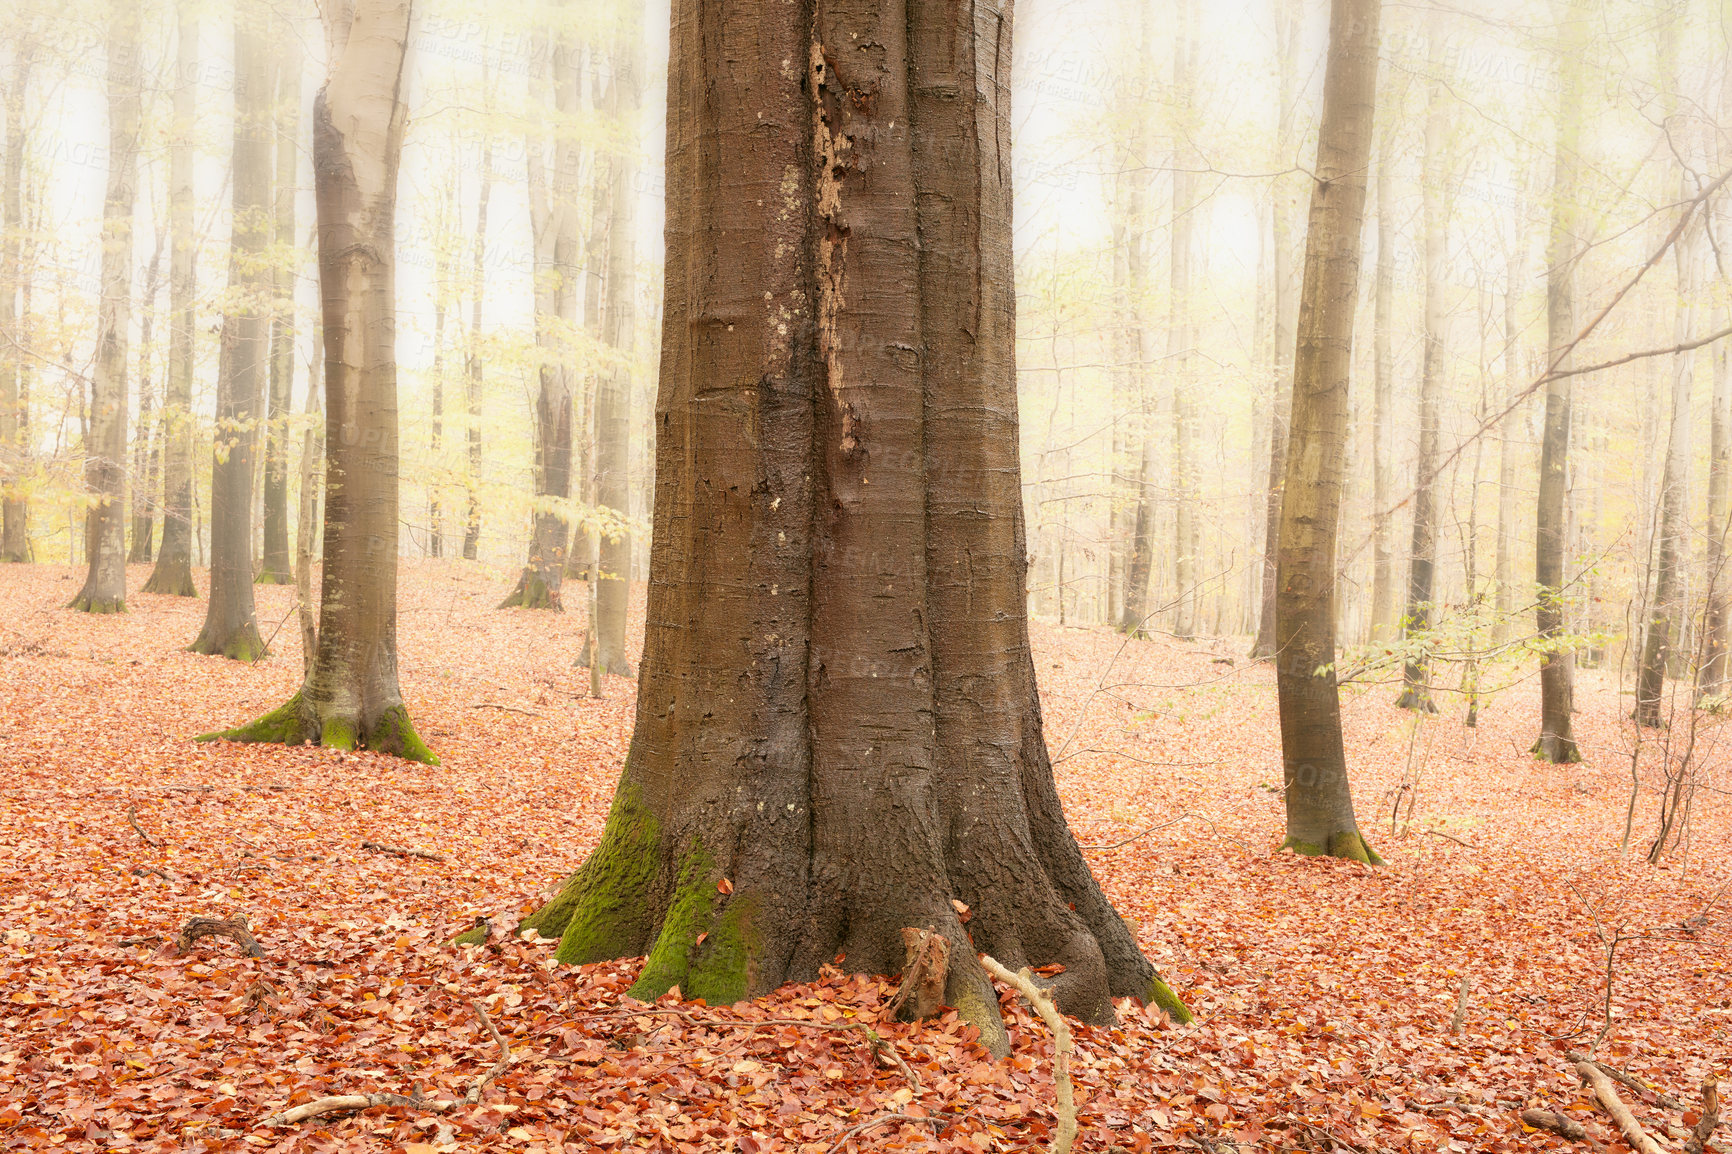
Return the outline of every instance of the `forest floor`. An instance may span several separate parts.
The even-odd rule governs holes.
[[[952,1015],[922,1025],[879,1025],[920,1083],[875,1060],[858,1032],[752,1022],[873,1020],[892,987],[841,973],[733,1008],[626,1003],[632,963],[555,967],[548,946],[503,935],[595,844],[630,731],[633,683],[611,677],[598,703],[573,665],[584,616],[495,610],[513,575],[469,564],[406,565],[399,630],[403,692],[439,767],[323,750],[193,743],[191,735],[248,720],[286,700],[302,669],[290,589],[259,588],[259,621],[275,652],[252,667],[183,651],[202,621],[203,602],[134,593],[125,617],[90,617],[62,609],[78,582],[64,566],[5,567],[0,585],[0,1148],[80,1149],[800,1151],[1045,1149],[1054,1118],[1048,1031],[1007,993],[1014,1056],[995,1064]],[[1386,868],[1282,855],[1279,745],[1272,673],[1242,660],[1243,642],[1138,641],[1036,621],[1034,642],[1059,783],[1076,834],[1089,851],[1097,876],[1198,1020],[1182,1028],[1124,1002],[1119,1028],[1075,1028],[1081,1150],[1497,1151],[1567,1147],[1516,1119],[1524,1105],[1565,1110],[1610,1144],[1614,1134],[1580,1091],[1564,1053],[1604,1038],[1597,1055],[1682,1101],[1682,1111],[1628,1090],[1624,1096],[1659,1138],[1690,1120],[1699,1081],[1732,1062],[1732,779],[1713,719],[1695,735],[1701,778],[1687,852],[1647,866],[1664,750],[1647,737],[1630,850],[1621,850],[1631,778],[1629,702],[1606,673],[1583,673],[1577,699],[1584,764],[1552,768],[1529,759],[1538,695],[1530,678],[1494,696],[1468,731],[1456,706],[1416,727],[1381,686],[1347,696],[1348,747],[1358,813]],[[473,1103],[437,1112],[387,1105],[280,1128],[260,1126],[270,1114],[329,1093],[401,1092],[458,1100],[501,1056],[472,1001],[509,1042],[513,1063]],[[179,958],[166,948],[191,916],[245,914],[265,956],[251,959],[226,938],[204,938]],[[496,928],[488,947],[449,945],[480,914]],[[440,856],[398,857],[368,842]]]

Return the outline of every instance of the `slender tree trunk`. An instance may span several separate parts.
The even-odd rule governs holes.
[[[1373,292],[1373,498],[1375,520],[1373,524],[1373,587],[1370,634],[1374,642],[1387,643],[1399,635],[1396,618],[1396,567],[1389,514],[1395,496],[1390,448],[1394,413],[1394,357],[1393,346],[1396,225],[1391,176],[1396,159],[1394,147],[1397,118],[1386,114],[1386,126],[1381,133],[1376,158],[1377,245]]]
[[[140,335],[138,361],[139,393],[138,427],[134,438],[131,542],[128,563],[147,564],[153,559],[154,511],[156,499],[157,423],[150,420],[154,404],[154,388],[151,376],[151,362],[154,352],[154,323],[162,253],[161,234],[159,230],[159,242],[148,266],[141,295]]]
[[[1335,664],[1335,562],[1362,225],[1375,101],[1380,0],[1333,0],[1318,152],[1307,236],[1292,402],[1292,441],[1288,455],[1278,559],[1277,682],[1283,749],[1287,835],[1284,846],[1306,855],[1326,854],[1373,863],[1381,861],[1361,836],[1353,810],[1346,766]]]
[[[557,897],[523,925],[560,938],[559,957],[571,963],[648,954],[633,994],[651,998],[677,984],[685,996],[726,1003],[811,977],[840,953],[845,970],[885,973],[902,968],[905,929],[931,927],[950,942],[946,997],[999,1054],[1008,1044],[976,950],[1016,965],[1063,964],[1052,989],[1062,1009],[1087,1021],[1109,1021],[1113,994],[1152,998],[1183,1015],[1101,893],[1064,822],[1045,752],[1027,636],[1024,535],[1016,418],[1009,136],[1009,10],[994,4],[830,2],[818,10],[675,2],[669,86],[668,246],[649,624],[633,745],[600,845]],[[732,190],[765,187],[763,203]]]
[[[1713,382],[1710,429],[1711,435],[1708,487],[1708,521],[1705,534],[1707,554],[1706,574],[1710,592],[1705,608],[1703,650],[1704,658],[1698,677],[1699,698],[1720,698],[1727,692],[1729,647],[1732,643],[1732,572],[1728,565],[1728,535],[1732,528],[1732,357],[1724,341],[1716,343],[1712,350]],[[1713,332],[1725,328],[1732,314],[1724,305],[1714,309]]]
[[[85,519],[86,580],[69,607],[93,613],[125,612],[126,592],[125,547],[126,510],[125,499],[128,404],[127,370],[133,252],[133,209],[136,190],[136,157],[140,128],[141,82],[138,42],[141,17],[138,0],[109,0],[108,25],[107,96],[109,115],[108,173],[102,224],[101,284],[94,379],[91,387],[89,431],[86,440],[85,484],[91,500]]]
[[[472,317],[470,326],[465,382],[466,422],[466,513],[462,554],[465,560],[477,560],[482,521],[480,495],[482,463],[481,413],[484,372],[481,344],[484,307],[488,212],[493,175],[493,154],[491,136],[485,136],[482,145],[481,170],[473,249],[471,292]]]
[[[1552,764],[1581,760],[1572,732],[1574,655],[1564,641],[1564,561],[1567,541],[1566,492],[1574,377],[1550,377],[1547,384],[1536,521],[1536,623],[1541,649],[1541,733],[1531,752]],[[1587,40],[1589,13],[1565,4],[1559,30],[1559,108],[1557,113],[1550,232],[1547,250],[1547,365],[1555,371],[1573,367],[1570,343],[1575,337],[1574,279],[1582,242],[1577,237],[1580,157],[1579,150],[1584,72],[1582,59]]]
[[[428,487],[428,513],[429,519],[427,556],[437,559],[443,556],[443,515],[440,493],[443,471],[442,458],[444,438],[445,396],[445,334],[451,278],[449,257],[441,245],[435,256],[433,359],[432,369],[433,391],[429,446],[431,466]],[[450,214],[445,220],[454,220],[456,208],[455,189],[446,193]]]
[[[1671,412],[1661,484],[1653,591],[1637,680],[1635,719],[1640,725],[1656,727],[1662,725],[1664,684],[1673,654],[1683,602],[1682,588],[1688,556],[1689,521],[1687,507],[1690,465],[1693,458],[1691,397],[1694,372],[1694,351],[1672,355]],[[1679,300],[1676,308],[1674,344],[1684,345],[1693,337],[1700,265],[1699,226],[1692,225],[1675,245]]]
[[[1200,545],[1193,506],[1197,496],[1196,441],[1197,412],[1190,379],[1190,351],[1194,340],[1190,312],[1193,219],[1197,205],[1194,174],[1186,170],[1198,163],[1189,136],[1194,101],[1198,40],[1191,0],[1177,0],[1177,29],[1174,38],[1174,91],[1177,103],[1170,236],[1170,283],[1167,355],[1173,398],[1173,456],[1175,613],[1173,631],[1180,640],[1195,636],[1197,615],[1196,560]]]
[[[262,565],[257,579],[260,584],[288,584],[294,579],[289,547],[289,448],[295,356],[295,286],[299,268],[295,203],[298,192],[299,114],[301,95],[301,61],[294,35],[286,30],[276,48],[274,232],[280,257],[272,270],[274,304],[270,316],[270,358],[264,468]]]
[[[317,609],[312,596],[312,568],[315,562],[315,528],[318,518],[318,505],[321,474],[320,465],[324,449],[321,424],[317,419],[321,412],[322,376],[320,359],[315,356],[311,364],[306,404],[307,425],[303,433],[299,474],[299,505],[296,526],[296,560],[295,577],[297,608],[303,651],[303,681],[312,677],[318,649]]]
[[[1443,297],[1449,213],[1444,186],[1449,174],[1446,146],[1447,116],[1443,83],[1435,74],[1441,71],[1443,46],[1441,19],[1432,16],[1430,67],[1435,77],[1430,81],[1425,129],[1422,190],[1425,263],[1424,317],[1425,329],[1421,388],[1408,591],[1403,633],[1409,649],[1404,668],[1404,686],[1397,703],[1402,708],[1436,713],[1429,687],[1427,650],[1434,609],[1437,526],[1436,495],[1447,314]]]
[[[32,458],[25,386],[29,340],[28,327],[20,310],[20,287],[24,278],[23,237],[26,228],[21,189],[27,143],[26,104],[35,48],[28,29],[14,40],[13,67],[6,92],[6,147],[3,176],[0,180],[0,563],[22,563],[32,560],[28,534],[29,502],[26,488]]]
[[[1299,298],[1292,280],[1292,223],[1298,212],[1297,188],[1290,179],[1277,178],[1273,185],[1273,219],[1275,399],[1272,405],[1262,587],[1258,630],[1250,656],[1258,661],[1276,658],[1277,561],[1283,487],[1285,483]],[[1273,0],[1276,30],[1279,103],[1277,143],[1279,166],[1297,163],[1298,54],[1302,11],[1299,0]]]
[[[163,530],[155,567],[143,590],[147,592],[184,596],[196,596],[191,570],[193,537],[193,495],[192,390],[195,313],[194,148],[195,87],[198,75],[198,8],[189,0],[179,0],[172,124],[170,131],[170,206],[169,355],[162,415],[164,493]]]
[[[1121,549],[1118,629],[1136,636],[1144,636],[1148,615],[1147,603],[1154,551],[1154,497],[1157,424],[1152,376],[1153,344],[1147,317],[1150,191],[1153,164],[1146,125],[1151,113],[1142,97],[1142,83],[1127,84],[1129,126],[1121,182],[1123,252],[1115,255],[1115,276],[1122,274],[1118,334],[1128,367],[1124,381],[1129,393],[1118,412],[1131,424],[1124,432],[1121,452],[1115,455],[1115,472],[1129,469],[1129,456],[1137,454],[1134,479],[1121,486]],[[1156,51],[1155,22],[1152,8],[1138,17],[1142,61],[1153,61]]]
[[[217,423],[214,440],[211,492],[211,587],[205,623],[190,649],[253,663],[263,654],[265,645],[255,622],[253,566],[254,486],[262,402],[270,358],[270,300],[274,284],[266,256],[271,230],[272,91],[266,9],[255,0],[248,0],[234,8],[236,98],[232,179],[233,213],[230,265],[231,306],[223,318],[217,385]]]
[[[561,336],[575,321],[577,270],[576,142],[564,119],[575,113],[580,76],[575,65],[574,48],[562,28],[552,53],[551,85],[556,117],[551,178],[543,165],[541,139],[532,135],[528,147],[532,229],[536,268],[536,341],[541,360],[535,416],[535,505],[529,557],[518,584],[500,605],[559,610],[570,530],[566,505],[570,498],[574,433],[573,369],[559,351]],[[547,80],[534,86],[545,91]]]
[[[627,144],[613,153],[607,165],[610,205],[604,306],[601,319],[601,337],[613,356],[598,382],[595,418],[595,492],[597,509],[616,526],[600,535],[597,567],[592,572],[596,616],[591,635],[600,642],[599,664],[604,672],[632,676],[625,640],[633,541],[623,526],[630,516],[629,441],[637,292],[635,236],[636,162],[633,147],[642,104],[643,38],[639,29],[631,28],[616,48],[606,104],[610,119]],[[589,664],[588,639],[579,664]]]
[[[314,105],[313,133],[327,411],[324,562],[315,662],[302,687],[284,706],[243,727],[205,737],[371,749],[418,761],[437,763],[412,726],[397,680],[396,599],[399,531],[399,445],[395,335],[394,233],[396,185],[406,112],[402,89],[411,27],[410,0],[356,0],[352,10],[327,9],[333,68]]]
[[[1495,562],[1496,606],[1495,641],[1500,644],[1508,641],[1514,632],[1516,527],[1516,483],[1517,441],[1525,426],[1524,406],[1510,410],[1500,424],[1496,556]],[[1526,383],[1521,374],[1518,307],[1525,276],[1525,245],[1520,223],[1526,213],[1516,213],[1515,236],[1508,254],[1506,287],[1503,296],[1503,369],[1506,392],[1501,406],[1506,409],[1515,404]]]

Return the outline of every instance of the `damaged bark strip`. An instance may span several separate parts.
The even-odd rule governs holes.
[[[1064,965],[1053,992],[1060,1009],[1094,1023],[1113,1020],[1112,996],[1136,995],[1188,1019],[1099,889],[1064,821],[1045,746],[1028,641],[1015,393],[1008,87],[1011,47],[1009,6],[828,0],[785,8],[675,0],[672,16],[668,135],[667,259],[649,603],[632,746],[599,847],[521,930],[560,938],[557,957],[567,964],[648,955],[631,994],[649,1000],[673,988],[716,1005],[812,978],[839,953],[850,972],[892,973],[904,964],[906,926],[926,927],[946,944],[943,994],[1001,1055],[1009,1044],[979,950],[1020,966]]]
[[[301,689],[284,705],[245,726],[200,737],[248,742],[311,743],[344,750],[365,748],[435,765],[437,760],[414,730],[399,690],[396,648],[396,599],[399,517],[394,228],[396,185],[406,114],[401,88],[411,24],[411,0],[363,0],[330,12],[334,67],[314,105],[314,155],[327,408],[324,561],[316,655]]]

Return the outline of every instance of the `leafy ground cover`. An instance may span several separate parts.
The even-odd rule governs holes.
[[[253,666],[183,652],[202,620],[202,602],[133,593],[127,616],[94,618],[61,609],[78,582],[63,566],[6,567],[0,581],[0,1146],[17,1149],[550,1150],[768,1151],[1044,1149],[1054,1124],[1050,1035],[1008,992],[1013,1057],[993,1063],[953,1015],[915,1026],[876,1023],[893,983],[837,973],[736,1008],[627,1000],[632,963],[555,967],[549,946],[506,933],[595,843],[630,731],[632,683],[609,677],[604,701],[589,700],[587,671],[573,668],[584,618],[493,608],[510,576],[471,565],[428,563],[405,568],[399,649],[408,705],[441,766],[312,749],[193,744],[190,735],[249,719],[287,699],[302,669],[290,589],[259,587],[259,619],[274,653]],[[1625,1096],[1660,1137],[1694,1122],[1695,1086],[1732,1060],[1732,809],[1715,720],[1697,730],[1701,776],[1687,849],[1656,869],[1643,861],[1664,749],[1645,739],[1631,849],[1622,850],[1634,738],[1613,673],[1585,673],[1577,693],[1584,765],[1552,768],[1529,759],[1538,691],[1525,681],[1486,703],[1472,732],[1453,711],[1418,725],[1380,688],[1349,697],[1348,737],[1361,823],[1389,864],[1381,869],[1274,853],[1282,827],[1273,675],[1238,658],[1240,645],[1143,640],[1035,623],[1048,735],[1068,813],[1110,895],[1199,1018],[1183,1028],[1127,1003],[1116,1029],[1075,1027],[1080,1150],[1491,1151],[1568,1147],[1516,1119],[1525,1105],[1565,1111],[1616,1142],[1577,1086],[1566,1051],[1589,1048],[1657,1091]],[[513,1062],[470,1102],[433,1110],[388,1105],[273,1128],[266,1117],[329,1093],[391,1092],[459,1101],[501,1058],[488,1021],[509,1045]],[[177,957],[171,943],[191,916],[245,916],[264,956],[208,936]],[[872,1023],[908,1069],[878,1057],[854,1022]],[[486,947],[448,944],[480,916],[494,931]]]

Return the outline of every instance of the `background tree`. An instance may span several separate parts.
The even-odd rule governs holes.
[[[1277,684],[1283,755],[1287,835],[1284,848],[1380,863],[1360,833],[1353,810],[1345,757],[1336,671],[1335,561],[1363,219],[1376,93],[1380,0],[1332,0],[1321,126],[1307,235],[1293,386],[1291,439],[1287,453],[1277,580]]]
[[[199,26],[193,0],[181,0],[178,4],[172,115],[169,132],[169,210],[170,216],[169,353],[161,418],[163,449],[163,529],[155,565],[143,591],[183,596],[197,595],[191,572],[193,537],[193,400],[196,269],[196,246],[194,212],[194,130]]]
[[[903,965],[903,927],[933,927],[951,942],[946,997],[1003,1053],[1006,1040],[976,949],[1012,965],[1063,963],[1053,989],[1061,1007],[1089,1022],[1111,1018],[1111,995],[1151,996],[1182,1015],[1092,878],[1061,813],[1042,737],[1024,605],[1025,548],[1016,421],[1008,132],[1008,10],[935,3],[824,5],[815,26],[793,9],[678,3],[673,10],[669,98],[668,249],[649,622],[632,747],[599,848],[525,928],[560,937],[559,958],[572,963],[649,954],[633,991],[731,1001],[813,975],[840,951],[847,969],[890,973]],[[720,190],[763,187],[762,200]],[[966,932],[953,901],[973,911]]]
[[[140,130],[141,80],[138,44],[141,16],[138,0],[108,0],[106,85],[109,125],[108,167],[101,236],[101,294],[95,367],[90,390],[90,426],[85,448],[85,482],[91,498],[85,517],[86,579],[69,607],[95,613],[124,612],[126,597],[125,542],[126,514],[125,496],[128,407],[127,381],[133,252],[133,216],[137,174],[136,157]]]
[[[394,209],[406,111],[402,86],[411,22],[411,0],[357,0],[351,9],[326,10],[332,68],[315,104],[313,128],[325,382],[327,405],[324,561],[316,655],[301,689],[282,707],[241,728],[205,736],[240,741],[315,743],[339,749],[367,748],[423,762],[437,761],[414,731],[397,682],[396,611],[399,524],[397,372],[395,358]]]
[[[279,46],[274,63],[275,83],[274,120],[274,251],[270,269],[274,297],[270,314],[268,403],[266,411],[263,510],[262,561],[256,581],[266,584],[287,584],[293,580],[289,543],[289,451],[295,356],[295,289],[298,273],[295,200],[299,190],[299,117],[301,97],[301,60],[293,26],[280,21]]]
[[[1565,509],[1572,412],[1573,377],[1556,375],[1573,367],[1575,332],[1575,274],[1583,243],[1578,236],[1581,102],[1584,54],[1591,11],[1589,0],[1559,0],[1557,68],[1559,74],[1550,229],[1547,251],[1547,379],[1536,520],[1536,623],[1540,641],[1541,733],[1532,750],[1536,756],[1553,763],[1577,762],[1581,757],[1572,733],[1574,657],[1564,637],[1566,525]]]
[[[254,476],[264,389],[271,361],[270,322],[273,276],[268,251],[272,227],[271,176],[275,130],[266,7],[257,0],[246,0],[233,8],[235,47],[235,104],[232,176],[233,219],[230,252],[229,296],[223,319],[217,386],[217,430],[212,452],[211,583],[206,620],[191,650],[250,662],[262,655],[265,647],[255,620],[253,585]]]
[[[28,348],[20,307],[25,227],[22,188],[27,143],[26,102],[35,52],[33,19],[21,19],[14,30],[11,69],[6,81],[4,114],[6,119],[4,167],[0,174],[0,289],[0,563],[32,560],[28,533],[29,503],[25,485],[30,455],[28,409],[24,403]]]

